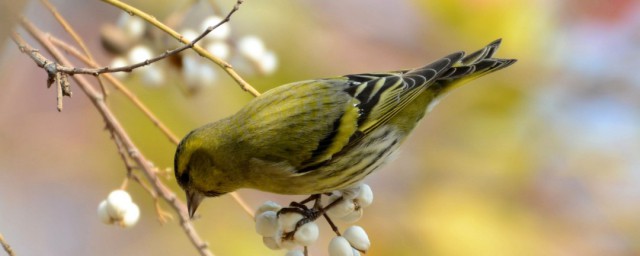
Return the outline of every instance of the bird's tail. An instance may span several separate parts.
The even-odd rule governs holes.
[[[427,89],[434,92],[438,95],[443,93],[472,80],[507,67],[518,61],[515,59],[506,59],[492,58],[499,47],[502,39],[497,39],[481,49],[470,54],[466,55],[462,52],[452,54],[446,57],[453,61],[450,67],[438,72],[438,76],[435,80],[435,82]],[[420,72],[420,69],[408,72]]]
[[[477,51],[465,56],[459,61],[453,65],[451,69],[443,75],[441,79],[458,80],[474,79],[498,70],[508,67],[517,61],[516,59],[503,59],[493,58],[493,56],[499,47],[502,39],[497,39],[485,47]]]

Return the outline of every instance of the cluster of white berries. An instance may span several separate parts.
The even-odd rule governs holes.
[[[112,68],[116,68],[142,62],[158,55],[149,47],[141,43],[146,31],[147,27],[146,23],[141,18],[123,13],[119,18],[115,28],[109,29],[110,35],[119,35],[110,37],[103,35],[103,42],[106,38],[110,38],[109,44],[118,52],[122,51],[124,55],[113,58],[109,66]],[[157,63],[138,68],[133,71],[135,74],[139,74],[144,84],[150,86],[159,86],[163,84],[165,80],[163,69],[161,64]],[[122,72],[117,72],[112,74],[121,79],[126,79],[130,73]]]
[[[242,74],[252,74],[269,75],[276,71],[278,64],[277,54],[265,47],[264,43],[259,37],[251,35],[238,38],[231,38],[231,28],[229,23],[224,23],[212,31],[197,43],[216,57],[231,63],[234,68]],[[125,66],[141,62],[156,56],[167,49],[154,50],[143,43],[148,25],[140,18],[123,13],[117,22],[116,27],[109,30],[109,35],[117,34],[119,36],[111,36],[109,42],[110,48],[117,48],[122,55],[113,59],[110,65],[112,68]],[[194,90],[214,84],[218,77],[218,66],[199,56],[191,50],[180,52],[178,65],[183,81],[189,90]],[[166,81],[162,68],[168,66],[157,62],[147,66],[134,70],[134,74],[139,74],[144,84],[152,86],[162,85]],[[211,16],[203,20],[198,30],[186,28],[179,32],[185,39],[192,41],[208,28],[216,25],[224,19],[217,16]],[[123,79],[129,75],[125,72],[118,72],[113,75]],[[175,41],[165,48],[175,48],[182,45]],[[124,43],[118,43],[112,38],[123,38]],[[151,42],[150,44],[155,46],[160,44]]]
[[[278,62],[277,55],[272,51],[267,49],[262,40],[257,36],[249,35],[240,38],[237,42],[236,47],[239,54],[236,58],[232,59],[232,63],[241,71],[245,73],[252,73],[256,72],[260,74],[272,74],[278,68]]]
[[[345,230],[342,236],[337,236],[332,239],[329,244],[329,256],[359,256],[361,252],[364,253],[370,248],[370,241],[367,234],[363,228],[359,226],[351,226]]]
[[[231,63],[235,69],[244,74],[257,74],[267,75],[272,74],[277,68],[278,62],[276,54],[265,47],[264,43],[259,37],[251,35],[241,37],[236,40],[231,37],[231,29],[229,23],[224,23],[205,36],[198,44],[213,55],[218,58]],[[185,82],[189,88],[195,88],[212,85],[217,77],[213,63],[202,58],[193,52],[184,52],[182,55],[182,72]],[[201,23],[199,32],[188,28],[181,31],[182,36],[189,41],[193,40],[208,28],[216,25],[223,20],[220,16],[210,16]]]
[[[125,190],[113,190],[106,199],[100,202],[97,212],[101,221],[106,224],[116,224],[123,227],[131,227],[135,225],[139,219],[140,215],[140,209],[132,200],[131,196]]]
[[[256,232],[263,237],[263,243],[269,248],[274,250],[283,249],[289,250],[286,255],[291,256],[304,255],[298,247],[306,247],[316,242],[319,236],[319,228],[315,221],[301,222],[306,216],[294,210],[281,211],[282,206],[272,201],[267,201],[257,209],[255,216]],[[369,185],[363,184],[356,187],[340,191],[334,191],[324,206],[331,205],[326,213],[332,218],[336,218],[348,222],[353,222],[359,219],[363,213],[362,208],[369,206],[373,199],[373,194]],[[356,256],[367,251],[371,245],[365,230],[358,226],[351,226],[340,236],[333,237],[329,245],[329,256]]]
[[[343,199],[336,203],[326,213],[332,218],[336,218],[349,223],[355,222],[361,218],[363,214],[363,209],[371,205],[373,198],[373,193],[369,185],[363,184],[362,183],[361,185],[340,191],[334,191],[328,198],[326,205],[328,205],[341,198]]]

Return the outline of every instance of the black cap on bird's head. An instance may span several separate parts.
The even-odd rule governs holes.
[[[198,137],[196,129],[185,136],[177,147],[174,159],[174,173],[177,181],[181,188],[185,191],[188,211],[190,217],[193,218],[198,207],[204,198],[219,196],[227,192],[219,192],[218,186],[224,182],[209,182],[216,179],[216,170],[211,153],[204,149],[202,140]]]
[[[181,188],[185,191],[188,211],[190,218],[194,218],[193,217],[197,208],[204,198],[201,194],[194,190],[190,188],[190,174],[188,162],[190,157],[186,155],[185,148],[189,137],[192,133],[187,134],[183,140],[178,144],[174,158],[174,173],[177,181]]]

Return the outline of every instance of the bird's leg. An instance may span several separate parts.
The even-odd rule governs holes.
[[[290,232],[283,234],[284,239],[292,239],[294,234],[301,226],[305,224],[316,220],[322,215],[321,194],[315,194],[299,202],[291,202],[289,207],[282,208],[278,212],[278,216],[282,214],[294,212],[299,214],[303,216],[296,224],[294,229]],[[310,208],[305,204],[310,202],[314,200],[314,204],[312,208]]]
[[[297,213],[302,215],[305,216],[309,210],[309,209],[306,205],[297,203],[298,202],[292,202],[289,207],[285,207],[279,210],[277,214],[279,217],[281,214],[292,213]]]
[[[284,236],[285,239],[291,239],[297,230],[303,225],[316,220],[321,216],[324,216],[327,221],[334,232],[338,235],[341,235],[337,227],[329,217],[326,213],[327,211],[342,201],[344,197],[340,197],[326,206],[324,208],[321,201],[322,194],[314,194],[308,198],[299,202],[291,202],[290,207],[282,208],[278,213],[278,215],[285,213],[294,212],[299,214],[304,217],[297,222],[293,231],[285,233]],[[315,200],[312,208],[308,208],[305,204],[313,200]]]
[[[290,203],[289,207],[282,208],[279,212],[278,210],[278,216],[281,214],[289,213],[294,212],[306,217],[309,213],[307,213],[311,211],[305,204],[312,200],[320,198],[320,194],[315,194],[299,202],[294,201]]]

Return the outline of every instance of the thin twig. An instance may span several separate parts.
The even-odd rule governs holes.
[[[149,117],[155,125],[161,129],[176,146],[179,141],[175,135],[160,121],[155,116],[134,94],[117,79],[110,74],[104,74],[107,80],[113,84],[115,88],[122,91],[125,95]],[[85,63],[90,66],[98,67],[97,63],[91,61],[81,55],[78,50],[57,38],[50,35],[48,35],[49,40],[53,43]],[[246,213],[253,218],[253,209],[235,192],[231,193],[231,195]]]
[[[136,162],[139,169],[143,172],[157,194],[154,198],[161,197],[179,214],[181,226],[193,244],[201,255],[213,255],[208,249],[207,244],[203,242],[193,228],[187,213],[185,204],[177,198],[175,194],[165,186],[157,176],[157,170],[137,149],[104,101],[104,94],[100,95],[87,80],[80,76],[71,76],[89,98],[110,128],[114,137],[114,141],[122,143],[118,147],[126,148],[127,155],[123,159],[130,158]],[[68,84],[65,79],[67,74],[80,74],[82,69],[72,68],[70,63],[57,47],[62,47],[63,44],[54,45],[53,40],[46,40],[45,34],[30,23],[24,18],[21,25],[49,51],[58,62],[49,61],[21,38],[18,34],[14,33],[12,37],[22,52],[27,53],[38,65],[47,71],[49,84],[57,80],[64,96],[65,94],[70,96],[68,89]],[[238,9],[243,0],[238,0],[234,8],[223,21],[216,25],[208,28],[198,39],[191,42],[186,41],[182,36],[176,37],[181,41],[188,44],[177,49],[165,52],[158,60],[189,48],[193,48],[202,56],[211,60],[225,69],[229,75],[239,83],[242,89],[251,93],[256,97],[260,94],[249,85],[234,71],[230,65],[216,58],[195,44],[199,40],[211,31],[225,22],[229,21],[231,15]],[[236,193],[231,194],[249,215],[252,215],[252,211]],[[98,66],[88,54],[73,53],[82,61],[91,62],[91,66]],[[90,70],[83,73],[94,75],[117,71],[117,69],[104,68],[104,70],[95,72]],[[120,84],[126,95],[128,90],[110,75],[104,75],[115,84]],[[146,14],[136,9],[134,13],[139,16],[146,15],[148,21],[153,23]],[[150,115],[151,120],[162,129],[161,123],[152,115]],[[145,113],[152,114],[143,105],[139,104]],[[175,32],[169,29],[164,31],[175,37]],[[150,64],[153,59],[143,62],[140,66]],[[125,160],[128,170],[133,166]],[[135,95],[131,94],[132,101],[136,102]],[[148,189],[137,177],[133,175],[144,187]],[[173,136],[172,142],[177,143],[177,139]],[[67,51],[71,53],[70,49],[74,47],[67,47]],[[155,206],[159,206],[157,199]],[[59,79],[55,79],[57,75]]]
[[[152,16],[136,8],[117,0],[103,0],[103,1],[116,7],[132,15],[138,16],[185,44],[190,44],[193,42],[190,42],[181,35]],[[250,93],[256,97],[260,95],[260,93],[244,80],[233,68],[230,64],[221,59],[214,56],[203,48],[194,44],[193,48],[199,55],[210,60],[225,70],[239,85],[241,89]],[[239,9],[240,4],[242,4],[244,0],[237,0],[237,1],[233,8],[221,22],[215,26],[213,26],[214,28],[224,23],[229,21],[232,14]],[[209,27],[208,30],[213,27]]]
[[[330,226],[332,230],[337,236],[341,236],[339,229],[331,219],[326,213],[322,213],[322,215],[326,220],[327,222]]]
[[[149,65],[153,63],[161,60],[170,56],[174,55],[187,49],[194,48],[195,44],[216,28],[225,23],[229,21],[230,16],[226,16],[228,17],[217,24],[209,27],[197,37],[190,42],[183,39],[185,44],[182,46],[172,50],[168,50],[161,54],[153,58],[129,65],[118,67],[85,68],[66,66],[59,66],[57,71],[72,75],[77,74],[86,74],[98,76],[98,75],[106,73],[121,72],[130,72],[135,69],[144,66]],[[230,15],[237,11],[238,7],[237,6],[228,14]]]
[[[69,24],[66,20],[48,0],[40,0],[43,5],[50,11],[55,18],[61,25],[64,29],[74,40],[81,48],[83,50],[84,54],[87,58],[93,62],[95,62],[95,60],[91,53],[82,39]],[[97,79],[100,86],[103,96],[105,100],[108,95],[108,91],[102,81],[98,76]]]
[[[126,150],[120,138],[115,134],[113,129],[112,128],[107,126],[107,128],[111,134],[111,136],[115,143],[119,154],[121,158],[125,165],[125,167],[127,171],[127,179],[128,181],[128,176],[132,174],[131,173],[135,167],[130,163],[130,159],[127,156]],[[126,187],[125,183],[124,185],[120,187]]]
[[[92,55],[86,46],[83,40],[82,39],[69,24],[66,20],[48,0],[40,0],[43,5],[50,11],[55,18],[61,25],[64,29],[74,40],[80,46],[84,53],[88,58],[92,60],[94,59]]]
[[[147,184],[135,174],[130,172],[126,180],[132,179],[133,180],[143,187],[152,197],[154,201],[154,205],[156,212],[157,217],[160,224],[164,224],[171,220],[173,220],[173,215],[163,209],[162,208],[159,198],[155,190]]]
[[[4,249],[6,253],[10,256],[15,256],[15,254],[10,245],[7,243],[2,234],[0,234],[0,243]]]
[[[88,65],[91,65],[88,63],[94,63],[96,62],[90,59],[76,48],[73,46],[56,37],[49,34],[47,34],[48,40],[49,40],[55,45],[60,48],[64,51],[73,56],[82,62]]]
[[[236,202],[236,203],[240,205],[243,210],[253,219],[254,217],[254,211],[246,202],[237,192],[232,192],[228,194],[230,194]]]
[[[111,74],[103,74],[107,81],[109,81],[116,89],[120,91],[138,108],[151,120],[153,124],[161,130],[173,144],[177,144],[179,140],[175,134],[162,122],[149,109],[142,101],[121,82]],[[55,37],[48,35],[48,36],[52,43],[61,48],[75,57],[82,61],[87,65],[93,67],[99,67],[98,63],[89,60],[80,54],[79,51],[72,46],[66,43]]]
[[[118,120],[106,104],[101,96],[90,84],[83,76],[72,76],[80,88],[88,97],[105,120],[112,128],[115,134],[119,137],[126,148],[129,156],[135,161],[160,197],[164,199],[178,214],[180,218],[180,223],[183,230],[200,255],[214,255],[208,249],[208,245],[202,240],[193,227],[185,204],[177,198],[175,194],[157,177],[155,168],[139,150],[130,138]],[[59,63],[66,66],[70,65],[69,60],[45,37],[44,33],[23,18],[21,24],[40,44],[44,46]],[[33,60],[34,54],[38,52],[23,40],[18,33],[12,33],[12,37],[22,52],[28,53]],[[39,60],[34,59],[37,64]]]
[[[62,111],[63,107],[63,99],[62,84],[62,80],[61,73],[56,73],[56,78],[57,100],[57,109],[60,113]]]

